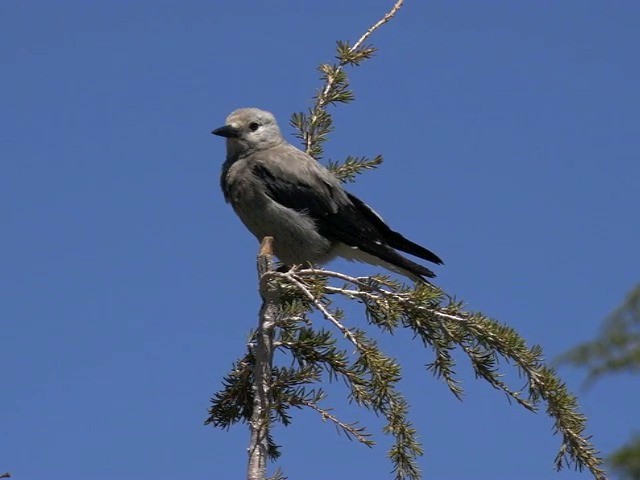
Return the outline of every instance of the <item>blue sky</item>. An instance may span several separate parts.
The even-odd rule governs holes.
[[[333,60],[335,40],[354,40],[389,7],[391,1],[123,1],[25,1],[0,2],[0,113],[1,321],[0,472],[11,471],[16,478],[119,479],[139,480],[237,478],[244,476],[248,433],[242,425],[225,432],[203,426],[209,401],[233,361],[244,353],[248,332],[256,324],[255,241],[224,202],[218,186],[224,143],[210,134],[235,107],[256,106],[273,111],[289,137],[288,116],[307,107],[318,84],[317,64]],[[447,264],[437,269],[439,285],[475,309],[511,324],[551,358],[596,334],[601,321],[638,281],[640,225],[638,219],[640,70],[637,2],[551,1],[409,1],[396,19],[371,38],[379,53],[350,74],[357,102],[334,109],[336,129],[327,146],[327,158],[382,154],[386,160],[379,170],[363,175],[350,189],[381,212],[393,227],[438,253]],[[476,382],[464,361],[458,367],[468,394],[461,404],[422,368],[432,357],[406,334],[383,339],[383,345],[405,364],[403,386],[427,454],[420,460],[427,479],[589,479],[587,473],[551,473],[558,442],[545,415],[524,412],[487,386]],[[289,478],[391,478],[378,420],[345,408],[345,419],[369,422],[381,446],[371,450],[348,441],[312,414],[300,411],[292,427],[274,432],[285,453],[280,464]],[[638,377],[621,376],[604,380],[579,397],[596,444],[605,453],[617,447],[640,422]],[[351,273],[375,273],[375,269],[337,261],[330,266]],[[560,369],[571,390],[578,391],[582,377],[579,371]],[[364,319],[353,310],[352,324],[364,326]]]

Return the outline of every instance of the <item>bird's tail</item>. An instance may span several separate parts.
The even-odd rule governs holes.
[[[431,262],[438,264],[443,264],[443,261],[434,253],[418,244],[415,243],[409,240],[397,232],[390,229],[385,233],[385,239],[389,245],[394,248]]]
[[[361,200],[352,194],[347,193],[349,198],[361,214],[367,218],[379,233],[387,244],[391,247],[405,252],[436,264],[443,264],[443,262],[436,254],[425,248],[409,240],[396,231],[392,230],[374,210]],[[408,260],[393,252],[405,261],[424,269],[425,268]],[[432,277],[433,275],[426,275]],[[377,253],[372,254],[377,255]]]
[[[436,274],[429,269],[404,257],[391,248],[385,245],[372,244],[362,245],[361,248],[348,246],[343,243],[338,254],[344,258],[382,267],[418,282],[429,284],[426,278],[434,278]]]

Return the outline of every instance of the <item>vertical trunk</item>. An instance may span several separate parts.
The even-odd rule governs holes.
[[[273,331],[278,305],[277,293],[262,279],[264,274],[272,270],[272,249],[273,237],[264,237],[257,260],[259,280],[259,291],[263,301],[259,315],[259,324],[256,332],[253,350],[255,361],[253,376],[253,409],[250,424],[250,442],[248,450],[249,454],[247,480],[265,480],[266,474],[268,451],[268,437],[270,422],[271,394],[270,390],[273,349]]]

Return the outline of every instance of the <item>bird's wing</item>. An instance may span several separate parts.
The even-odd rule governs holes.
[[[365,203],[361,200],[353,195],[347,192],[348,197],[362,215],[367,217],[371,223],[382,236],[387,244],[394,248],[431,262],[438,264],[443,264],[443,261],[434,253],[418,244],[411,241],[399,233],[391,229],[384,221],[381,216]]]
[[[396,232],[392,231],[376,213],[356,197],[344,191],[338,180],[327,170],[312,158],[294,147],[287,145],[262,152],[255,162],[252,171],[263,182],[270,197],[281,205],[307,214],[314,220],[320,234],[331,240],[340,242],[363,251],[421,276],[434,277],[430,270],[403,257],[391,248],[394,243],[400,245],[394,248],[402,248],[400,239],[430,254],[427,260],[438,259],[434,254],[407,240]],[[390,234],[391,242],[384,237]]]
[[[301,212],[303,211],[315,219],[339,212],[339,202],[344,201],[331,183],[326,181],[312,169],[305,169],[303,165],[296,169],[276,167],[260,162],[253,165],[252,172],[265,185],[268,195],[276,202],[286,207]]]
[[[254,164],[252,171],[265,185],[268,193],[273,200],[284,206],[307,214],[315,221],[321,234],[332,240],[338,240],[353,246],[358,246],[357,241],[384,242],[383,238],[369,218],[353,203],[336,178],[314,159],[294,147],[288,145],[261,152],[259,158]]]

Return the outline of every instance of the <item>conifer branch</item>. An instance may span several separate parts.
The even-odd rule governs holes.
[[[333,162],[328,162],[327,167],[340,181],[347,183],[354,182],[357,175],[367,170],[371,170],[376,168],[381,164],[383,160],[381,155],[378,155],[372,159],[369,159],[365,157],[356,157],[348,156],[343,163]]]
[[[587,419],[579,412],[575,397],[568,392],[564,383],[559,380],[552,369],[544,365],[540,346],[527,347],[525,340],[512,328],[479,314],[463,311],[460,303],[450,302],[443,306],[444,294],[435,286],[419,286],[414,290],[410,290],[383,277],[373,277],[368,281],[336,272],[319,269],[302,269],[289,274],[299,277],[297,281],[316,276],[335,278],[348,283],[344,287],[325,286],[325,293],[363,300],[370,322],[392,332],[398,322],[418,335],[426,345],[430,344],[436,352],[439,369],[433,369],[437,373],[442,373],[454,394],[460,398],[461,392],[458,384],[452,376],[453,358],[446,353],[457,345],[467,354],[477,376],[503,392],[510,398],[529,410],[535,411],[542,400],[546,403],[547,414],[553,419],[555,432],[562,436],[562,443],[555,463],[558,470],[564,465],[573,465],[580,470],[586,467],[597,480],[606,479],[598,453],[584,434]],[[501,379],[495,360],[499,356],[514,364],[527,381],[529,395],[523,399],[521,391],[512,391]]]
[[[351,102],[354,98],[353,92],[349,88],[349,82],[344,70],[347,65],[358,66],[363,61],[372,57],[376,50],[371,46],[366,46],[365,43],[374,32],[393,18],[403,5],[404,0],[397,0],[393,7],[379,20],[366,30],[364,34],[352,45],[346,42],[337,42],[337,54],[338,62],[334,64],[321,64],[319,70],[324,83],[315,96],[314,105],[305,113],[297,113],[292,116],[290,123],[298,130],[297,137],[301,139],[305,152],[317,159],[322,156],[323,150],[322,145],[333,128],[332,116],[325,110],[331,104]]]
[[[333,423],[338,431],[342,431],[350,439],[354,438],[359,442],[371,447],[375,445],[375,442],[370,439],[370,434],[366,433],[364,427],[356,427],[357,423],[348,424],[341,421],[327,409],[322,409],[316,402],[304,402],[303,405],[319,413],[323,420],[328,420]]]
[[[307,287],[304,283],[295,278],[295,276],[289,273],[271,272],[270,271],[269,276],[280,278],[285,278],[301,291],[313,304],[322,314],[326,320],[330,321],[343,335],[346,338],[359,350],[361,349],[356,336],[337,319]]]
[[[351,64],[358,65],[360,61],[369,57],[374,51],[371,46],[367,49],[361,50],[364,43],[373,33],[373,32],[392,19],[403,5],[405,0],[397,0],[392,9],[388,12],[378,21],[374,24],[351,46],[345,43],[339,42],[339,57],[340,61],[337,67],[333,71],[333,75],[327,77],[325,85],[320,94],[316,98],[316,103],[312,111],[311,122],[316,118],[320,110],[324,110],[330,101],[332,89],[342,70],[346,65]],[[306,141],[306,148],[308,154],[311,150],[314,139],[309,137]]]
[[[350,389],[350,398],[358,404],[383,416],[388,420],[383,431],[394,436],[395,441],[389,453],[394,465],[397,479],[405,479],[416,480],[420,478],[420,472],[415,457],[422,455],[422,449],[417,439],[416,431],[407,419],[408,406],[406,401],[395,387],[400,378],[400,367],[395,360],[384,355],[375,342],[358,329],[348,330],[339,319],[340,315],[330,312],[327,306],[325,278],[321,273],[303,281],[297,274],[306,270],[293,269],[287,272],[267,272],[266,279],[282,281],[281,288],[285,289],[285,284],[292,285],[310,302],[310,306],[318,310],[356,349],[355,358],[350,367],[346,366],[345,354],[331,350],[330,368],[334,367],[332,374],[341,377]],[[289,346],[292,342],[286,341],[282,346],[290,349],[303,367],[325,361],[326,357],[315,348],[310,355],[306,348],[296,350]],[[306,404],[302,391],[291,404]]]
[[[612,374],[626,371],[632,373],[640,372],[640,283],[627,295],[622,305],[609,315],[601,327],[601,331],[597,338],[574,347],[555,361],[559,363],[566,363],[587,369],[587,376],[584,382],[585,387],[590,386],[605,374]]]
[[[266,480],[286,480],[289,478],[283,475],[282,470],[279,467],[274,474],[273,476],[267,478]]]
[[[466,354],[477,376],[523,407],[535,411],[543,403],[563,441],[556,460],[556,468],[571,464],[579,469],[588,468],[596,480],[605,480],[598,453],[584,434],[586,419],[579,413],[576,400],[543,360],[540,346],[529,347],[515,330],[481,314],[465,311],[463,305],[432,284],[409,288],[385,276],[357,277],[315,268],[295,268],[287,272],[273,272],[268,253],[259,257],[260,290],[263,300],[260,323],[246,354],[225,378],[222,391],[214,395],[206,423],[225,428],[237,422],[249,422],[251,431],[249,478],[255,480],[265,479],[267,458],[277,458],[279,451],[269,433],[270,425],[277,421],[286,426],[292,421],[290,408],[308,407],[316,411],[348,436],[370,446],[374,444],[361,427],[343,422],[319,403],[326,398],[323,390],[308,387],[324,379],[342,379],[349,390],[349,400],[385,418],[384,432],[395,437],[389,454],[397,480],[417,480],[421,477],[416,458],[423,454],[416,432],[408,419],[408,404],[396,387],[401,377],[400,367],[394,359],[385,355],[374,340],[361,330],[344,326],[342,311],[331,307],[333,299],[340,296],[362,302],[368,323],[392,334],[398,328],[408,328],[436,357],[427,370],[444,380],[453,394],[460,400],[464,392],[455,374],[454,350],[459,349]],[[374,55],[375,49],[364,44],[375,31],[394,17],[403,4],[403,0],[397,0],[392,9],[373,25],[353,44],[337,42],[337,63],[319,65],[322,83],[308,112],[293,114],[291,121],[308,154],[319,160],[323,153],[323,145],[333,128],[332,116],[327,112],[328,105],[351,102],[354,98],[345,70],[345,66],[357,66]],[[342,163],[329,162],[329,167],[341,181],[350,182],[361,172],[378,167],[382,160],[381,155],[371,159],[350,156]],[[513,389],[502,380],[498,359],[504,359],[526,379],[525,388]],[[291,367],[272,366],[275,351],[291,356]],[[312,312],[319,312],[330,325],[329,330],[313,328]],[[351,354],[338,347],[338,340],[356,348]],[[273,478],[285,479],[279,469]],[[334,327],[346,341],[336,338]],[[332,285],[330,281],[344,282],[342,286]]]

